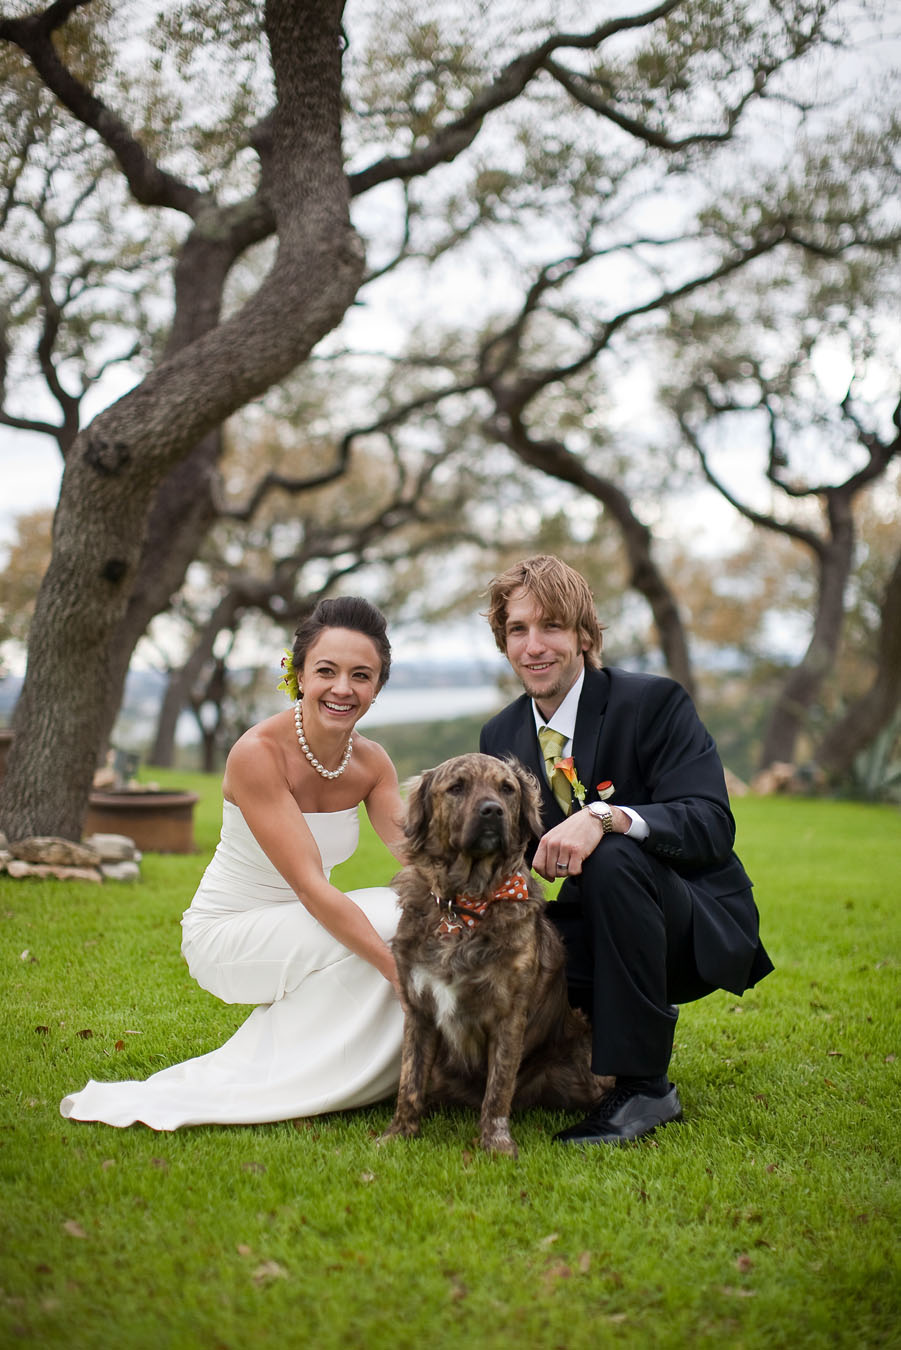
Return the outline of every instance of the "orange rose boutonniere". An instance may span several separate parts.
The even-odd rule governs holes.
[[[573,756],[557,759],[554,763],[554,770],[562,773],[570,785],[573,796],[578,802],[580,807],[584,806],[586,791],[584,785],[579,781],[575,769]]]

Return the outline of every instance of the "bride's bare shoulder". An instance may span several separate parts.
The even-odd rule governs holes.
[[[374,778],[395,774],[393,763],[384,747],[379,743],[368,738],[355,731],[354,736],[355,743],[354,756],[365,767]]]
[[[276,714],[252,726],[239,737],[227,755],[223,787],[226,796],[231,796],[237,781],[256,780],[274,773],[283,774],[285,766],[286,748],[290,743],[289,734],[294,731],[290,711]]]

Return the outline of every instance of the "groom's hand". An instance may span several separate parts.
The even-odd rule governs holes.
[[[587,810],[582,809],[576,811],[565,820],[551,829],[541,838],[532,863],[534,870],[547,880],[552,881],[581,874],[583,862],[601,842],[604,837],[602,824],[598,817]],[[614,833],[626,833],[631,823],[631,818],[614,806]]]
[[[591,854],[603,838],[602,823],[588,811],[579,810],[551,829],[541,838],[533,860],[533,869],[549,881],[559,880],[569,875],[580,875],[584,858]]]

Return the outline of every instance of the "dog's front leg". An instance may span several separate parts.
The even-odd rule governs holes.
[[[411,1137],[418,1134],[430,1075],[438,1048],[438,1033],[431,1020],[415,1009],[408,1006],[405,1015],[400,1077],[394,1118],[378,1142],[397,1136]]]
[[[501,1020],[491,1037],[488,1047],[488,1072],[480,1119],[480,1145],[486,1151],[518,1157],[518,1150],[510,1132],[509,1117],[522,1053],[527,1013],[527,1002],[523,998],[515,1011]]]

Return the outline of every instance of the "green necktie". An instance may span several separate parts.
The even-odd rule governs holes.
[[[571,809],[572,801],[571,787],[563,773],[554,769],[554,763],[560,757],[567,738],[564,734],[545,726],[539,729],[538,736],[544,760],[546,777],[553,790],[554,796],[564,815],[568,815]]]

